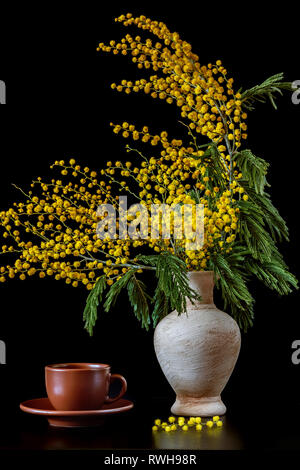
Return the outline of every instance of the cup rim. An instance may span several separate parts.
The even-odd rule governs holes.
[[[105,370],[110,369],[110,365],[101,363],[81,363],[78,362],[74,363],[61,363],[51,364],[44,367],[48,371],[60,371],[64,372],[73,371],[79,372],[84,371],[88,371]]]

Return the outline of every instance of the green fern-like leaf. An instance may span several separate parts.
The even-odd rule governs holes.
[[[260,207],[252,203],[252,201],[246,201],[240,200],[237,204],[240,210],[239,218],[240,230],[239,238],[240,242],[244,242],[247,247],[254,258],[259,258],[262,256],[266,259],[271,260],[273,254],[277,249],[275,243],[265,226],[264,214]]]
[[[111,308],[115,305],[117,299],[123,289],[126,288],[128,283],[137,270],[138,269],[131,269],[126,273],[118,280],[112,284],[106,296],[106,299],[104,304],[104,308],[105,312],[109,312]]]
[[[255,102],[260,102],[265,103],[269,99],[273,107],[277,110],[277,107],[275,103],[276,93],[282,95],[282,90],[292,90],[292,83],[288,82],[283,82],[283,73],[279,73],[270,77],[266,80],[260,84],[255,86],[252,88],[243,92],[241,99],[243,107],[249,110],[253,110]]]
[[[298,282],[295,276],[288,271],[288,269],[281,256],[277,257],[278,258],[273,257],[272,261],[266,260],[260,260],[248,259],[245,264],[245,268],[254,275],[269,288],[276,291],[281,295],[286,295],[292,292],[293,289],[298,289]]]
[[[262,195],[264,192],[265,187],[267,183],[266,179],[266,175],[269,165],[265,160],[255,156],[249,149],[233,154],[233,161],[235,161],[244,178],[247,182],[250,188],[254,188],[256,193]]]
[[[139,256],[138,260],[156,267],[157,286],[154,299],[155,301],[153,317],[156,323],[161,319],[160,315],[165,315],[167,310],[170,311],[176,310],[179,315],[186,312],[186,301],[187,297],[193,304],[194,301],[199,299],[199,294],[190,288],[187,274],[187,270],[185,262],[176,256],[168,252],[163,252],[158,255],[143,256]]]
[[[279,212],[274,206],[268,193],[264,191],[264,194],[258,194],[253,187],[250,186],[248,181],[244,180],[239,180],[239,184],[241,184],[249,197],[249,201],[256,207],[258,207],[263,219],[266,226],[267,226],[274,241],[278,240],[280,241],[284,240],[289,241],[289,233],[288,228],[284,220],[279,213]]]
[[[153,327],[154,326],[155,327],[160,320],[170,313],[170,311],[169,300],[164,291],[163,291],[158,288],[156,288],[155,294],[153,299],[154,307],[152,314]]]
[[[107,286],[106,281],[106,276],[104,275],[97,280],[95,285],[89,294],[87,299],[86,304],[83,315],[83,319],[85,322],[84,328],[89,332],[90,336],[92,336],[98,315],[98,307],[102,299],[103,294]]]
[[[216,253],[211,257],[209,262],[210,268],[214,271],[216,279],[216,287],[220,290],[224,303],[224,309],[228,309],[241,328],[245,331],[253,324],[253,310],[254,300],[248,289],[247,284],[248,276],[244,268],[244,262],[248,252],[244,247],[236,247],[234,252],[226,256],[220,253]]]
[[[150,319],[148,300],[152,300],[150,296],[146,292],[146,288],[145,284],[141,281],[137,279],[134,273],[130,278],[127,285],[128,295],[132,308],[133,306],[134,313],[138,320],[141,321],[142,326],[148,331],[151,321],[151,317]]]

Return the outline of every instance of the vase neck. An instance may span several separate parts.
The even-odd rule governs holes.
[[[191,288],[200,294],[201,300],[196,302],[195,305],[204,304],[214,304],[213,294],[214,284],[214,273],[211,271],[201,271],[199,272],[189,272],[188,275],[189,283]],[[188,300],[188,306],[193,305]]]

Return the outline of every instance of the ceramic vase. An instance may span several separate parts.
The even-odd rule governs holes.
[[[225,414],[226,408],[221,399],[221,393],[227,383],[236,363],[240,349],[241,337],[239,327],[233,318],[216,307],[213,300],[214,276],[212,271],[204,271],[202,272],[192,272],[188,274],[191,287],[200,293],[202,299],[193,304],[189,300],[186,313],[180,315],[175,311],[163,318],[156,327],[154,337],[154,346],[158,361],[168,381],[176,394],[176,400],[171,409],[172,414],[187,416],[212,416]]]

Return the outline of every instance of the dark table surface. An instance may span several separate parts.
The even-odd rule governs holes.
[[[107,417],[100,427],[72,429],[62,429],[49,426],[45,417],[26,414],[17,408],[9,415],[2,408],[0,434],[0,450],[75,450],[124,449],[215,450],[300,450],[300,409],[296,409],[291,417],[282,416],[270,410],[266,410],[265,414],[257,414],[252,410],[242,409],[241,405],[231,407],[223,419],[224,424],[222,428],[204,428],[200,433],[192,429],[186,432],[180,430],[169,433],[163,431],[151,432],[154,419],[158,417],[165,420],[169,417],[170,400],[160,399],[154,399],[148,403],[138,402],[133,409],[122,414]]]

